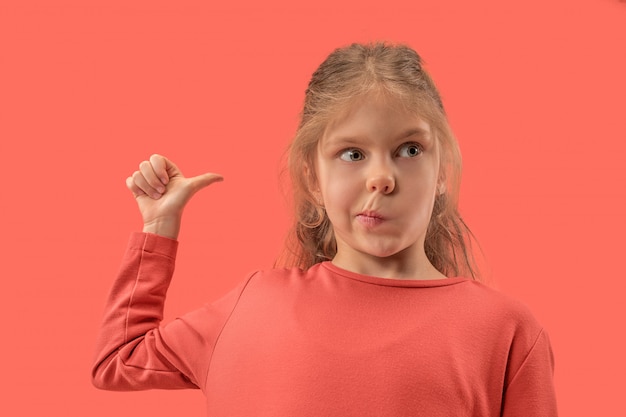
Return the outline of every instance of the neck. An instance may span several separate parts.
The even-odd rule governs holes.
[[[367,254],[361,253],[357,256],[347,256],[339,250],[337,254],[331,262],[336,266],[356,273],[384,278],[404,279],[425,280],[446,278],[446,276],[436,269],[430,262],[422,251],[422,256],[406,256],[407,254],[399,253],[385,257],[378,257]]]

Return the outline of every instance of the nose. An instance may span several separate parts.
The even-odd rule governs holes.
[[[389,194],[394,191],[395,185],[395,178],[390,168],[390,167],[381,164],[374,169],[370,174],[367,180],[366,185],[367,189],[371,192],[379,192],[385,194]]]

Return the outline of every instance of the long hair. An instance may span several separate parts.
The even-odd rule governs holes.
[[[307,89],[298,129],[289,149],[287,164],[293,189],[294,221],[280,264],[307,269],[317,263],[333,259],[337,250],[332,224],[312,192],[312,186],[315,182],[315,158],[318,144],[329,122],[359,98],[373,92],[381,92],[395,98],[409,110],[428,122],[440,147],[440,178],[445,185],[445,191],[436,197],[424,244],[426,255],[435,268],[447,276],[465,275],[477,279],[478,273],[472,250],[473,235],[462,219],[458,211],[458,203],[461,168],[461,157],[457,142],[448,123],[440,95],[432,79],[423,68],[420,56],[408,46],[383,43],[355,44],[334,50],[313,74]]]

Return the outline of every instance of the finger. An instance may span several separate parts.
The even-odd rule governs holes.
[[[189,178],[190,183],[195,192],[203,188],[208,186],[213,183],[223,181],[223,177],[219,174],[213,173],[207,173],[195,177]]]
[[[160,180],[165,180],[164,184],[167,184],[171,178],[178,176],[183,176],[181,171],[179,169],[174,163],[164,156],[155,154],[150,158],[152,159],[154,157],[156,164],[163,164],[159,166],[159,171],[156,171],[159,176]],[[163,174],[163,168],[166,171]]]
[[[126,180],[126,186],[131,192],[135,198],[146,194],[135,184],[135,183],[132,177],[128,177]]]
[[[155,190],[162,194],[165,190],[165,187],[155,172],[152,165],[150,161],[144,161],[140,163],[139,168],[146,182]]]
[[[149,196],[154,199],[157,199],[161,197],[161,193],[154,189],[146,180],[143,175],[140,171],[135,171],[131,177],[136,187]]]
[[[173,167],[175,171],[178,171],[174,164],[165,157],[158,154],[154,154],[150,156],[149,160],[153,170],[154,170],[155,174],[159,179],[164,186],[169,183],[168,163]]]

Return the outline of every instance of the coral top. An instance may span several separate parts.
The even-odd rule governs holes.
[[[173,273],[177,242],[153,234],[134,233],[109,298],[97,345],[97,356],[93,371],[93,383],[101,389],[120,390],[199,388],[205,393],[209,416],[327,416],[505,416],[557,416],[553,377],[554,360],[548,336],[524,305],[471,279],[401,280],[365,276],[337,268],[330,262],[318,264],[306,271],[286,269],[255,272],[229,294],[162,327],[161,322],[166,292]]]

